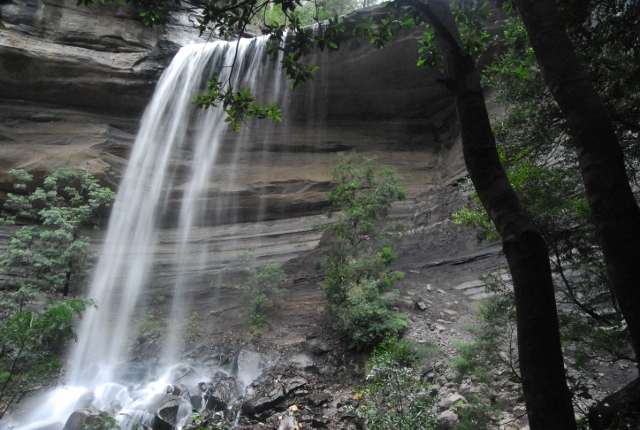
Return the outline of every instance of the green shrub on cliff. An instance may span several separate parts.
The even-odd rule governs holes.
[[[388,339],[375,348],[367,364],[367,386],[353,397],[358,401],[349,408],[358,417],[364,420],[367,429],[372,430],[432,430],[435,425],[434,403],[436,398],[430,395],[427,387],[415,381],[419,376],[419,367],[424,356],[431,358],[437,353],[437,346],[430,344],[426,344],[419,350],[406,341],[399,341],[395,339]]]
[[[13,170],[9,172],[14,180],[15,193],[9,193],[0,220],[1,224],[14,225],[18,221],[26,224],[16,232],[0,258],[0,267],[8,276],[6,283],[11,289],[31,284],[38,285],[62,292],[66,296],[73,287],[81,287],[86,280],[86,269],[95,256],[88,252],[89,238],[81,234],[81,227],[99,228],[104,209],[112,204],[115,194],[108,188],[101,187],[93,176],[85,171],[78,171],[63,167],[55,170],[51,175],[44,179],[43,187],[38,187],[29,194],[29,186],[33,179],[32,175],[23,170]]]
[[[17,230],[0,256],[0,268],[3,275],[0,287],[0,419],[12,405],[31,393],[54,381],[59,374],[61,353],[66,340],[75,339],[74,322],[92,302],[81,298],[61,298],[59,294],[68,295],[73,287],[80,288],[87,279],[86,271],[92,256],[86,251],[90,240],[79,233],[82,226],[99,226],[101,211],[113,201],[115,195],[107,188],[100,187],[96,180],[88,173],[61,167],[44,180],[43,188],[37,187],[33,192],[29,192],[32,176],[23,170],[13,170],[9,172],[14,179],[15,194],[10,193],[4,206],[0,223],[12,226],[18,222],[27,224]]]
[[[387,268],[396,258],[393,248],[401,239],[402,224],[380,222],[387,217],[392,201],[404,199],[406,194],[401,185],[394,169],[385,168],[377,172],[375,159],[358,159],[354,154],[344,155],[333,171],[333,178],[338,186],[327,195],[330,205],[326,215],[330,217],[337,213],[337,221],[328,227],[328,232],[336,241],[324,264],[326,275],[320,286],[327,296],[327,311],[335,327],[349,337],[350,347],[360,349],[376,345],[382,341],[397,336],[406,325],[405,315],[391,311],[398,294],[393,284],[403,277],[404,273]]]
[[[259,326],[267,322],[267,317],[265,313],[265,307],[270,303],[277,299],[282,293],[280,286],[284,282],[286,275],[279,264],[270,264],[258,269],[249,266],[247,270],[249,277],[242,287],[243,291],[243,295],[242,299],[246,309],[242,315],[247,326]],[[247,252],[245,259],[248,263],[257,258],[252,254]]]

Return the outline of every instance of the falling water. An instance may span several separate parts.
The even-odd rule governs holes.
[[[31,428],[46,422],[65,421],[72,411],[89,403],[103,410],[116,402],[130,415],[145,422],[144,404],[159,392],[163,392],[175,376],[176,369],[170,368],[152,384],[146,385],[142,391],[134,393],[118,383],[123,364],[127,361],[127,347],[131,332],[154,261],[159,239],[159,227],[167,223],[177,226],[177,238],[172,257],[177,275],[174,284],[170,321],[185,321],[188,310],[183,291],[189,275],[201,269],[206,262],[205,254],[195,259],[186,247],[198,235],[197,226],[203,223],[216,223],[216,219],[203,221],[208,216],[221,216],[221,210],[212,214],[203,202],[211,191],[211,177],[224,135],[229,138],[222,109],[196,110],[192,107],[193,95],[202,91],[206,78],[215,73],[223,80],[229,78],[237,88],[249,88],[252,93],[261,93],[267,101],[284,101],[286,84],[276,62],[266,60],[264,39],[259,38],[231,43],[219,41],[183,47],[163,75],[144,115],[112,213],[104,246],[94,274],[89,296],[99,305],[99,310],[89,310],[82,319],[78,332],[78,340],[71,350],[65,376],[66,386],[53,392],[30,417]],[[164,340],[164,359],[176,364],[180,344],[181,328],[179,324],[171,324]],[[185,179],[185,173],[171,161],[181,151],[193,154]],[[171,219],[169,207],[176,189],[183,189],[179,213]],[[244,149],[245,136],[241,133],[236,137],[235,158]],[[225,180],[232,182],[236,179],[232,171]],[[185,420],[190,410],[183,413]]]

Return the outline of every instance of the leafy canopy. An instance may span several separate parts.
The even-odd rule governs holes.
[[[518,18],[510,18],[504,24],[503,54],[485,70],[484,83],[493,89],[497,101],[504,107],[505,113],[496,118],[493,131],[500,146],[500,156],[510,181],[547,242],[554,280],[563,348],[570,369],[582,369],[587,365],[633,358],[626,325],[611,291],[580,179],[566,122],[545,84],[523,25]],[[574,1],[561,2],[572,41],[587,73],[606,105],[624,151],[628,174],[632,183],[638,184],[638,141],[640,133],[636,120],[640,106],[637,52],[628,48],[640,40],[638,29],[640,11],[637,2],[600,0],[587,3],[589,7],[577,8]],[[459,360],[455,363],[461,374],[479,376],[499,364],[517,382],[518,355],[515,347],[515,310],[510,281],[499,273],[487,274],[487,289],[493,296],[483,306],[475,330],[475,342],[461,347]],[[479,239],[498,238],[488,217],[475,196],[470,205],[453,216],[454,223],[476,227]],[[591,396],[582,380],[569,377],[576,405],[583,408]]]

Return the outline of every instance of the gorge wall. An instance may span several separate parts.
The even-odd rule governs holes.
[[[256,140],[241,157],[235,153],[235,133],[227,132],[206,199],[212,209],[221,198],[227,203],[226,213],[201,221],[198,246],[210,249],[206,270],[201,270],[188,288],[196,300],[195,307],[219,333],[224,324],[238,324],[236,277],[245,267],[240,255],[248,248],[258,254],[261,262],[285,262],[293,283],[308,286],[293,291],[290,300],[322,310],[322,298],[315,285],[317,265],[322,256],[310,254],[320,243],[321,233],[316,227],[326,221],[322,214],[337,152],[353,150],[397,168],[410,198],[395,206],[393,216],[414,223],[395,265],[407,272],[405,287],[423,292],[429,282],[446,288],[477,279],[477,272],[502,264],[495,244],[477,246],[472,232],[453,226],[449,216],[466,201],[466,192],[459,191],[458,182],[465,174],[452,99],[435,71],[416,67],[418,42],[409,34],[378,50],[367,41],[350,37],[337,51],[313,54],[309,60],[320,66],[313,81],[295,91],[283,110],[284,124],[273,126],[257,123],[244,130]],[[11,0],[0,3],[1,18],[8,28],[0,33],[0,199],[12,190],[8,170],[23,167],[40,180],[59,165],[85,169],[117,191],[144,108],[164,68],[182,45],[199,41],[193,15],[176,13],[169,24],[151,30],[135,19],[139,11],[127,4],[76,6],[76,0]],[[177,232],[167,227],[162,231],[154,280],[160,289],[176,280],[172,267]],[[181,191],[190,185],[181,175],[194,156],[188,147],[171,155],[176,169],[174,209],[178,210]],[[163,218],[164,226],[171,227],[177,215],[170,210]],[[260,94],[255,94],[258,102],[270,102]],[[289,312],[308,312],[296,305]],[[230,221],[245,222],[235,226],[223,225]],[[103,233],[91,233],[99,243]],[[225,252],[215,250],[225,242]],[[229,175],[236,178],[230,187]],[[230,300],[220,305],[220,297]],[[375,9],[357,13],[376,13]]]
[[[327,221],[321,212],[327,203],[325,194],[331,187],[331,169],[339,152],[355,150],[360,156],[377,157],[381,164],[396,167],[410,198],[394,206],[392,217],[413,223],[394,265],[408,274],[400,286],[403,295],[398,305],[411,312],[408,335],[421,342],[437,340],[442,348],[453,349],[431,322],[469,312],[468,305],[483,291],[476,274],[503,265],[496,244],[476,245],[473,232],[453,226],[449,216],[466,201],[467,192],[459,188],[460,179],[465,175],[453,101],[436,71],[415,67],[419,45],[413,35],[400,36],[382,50],[363,40],[348,38],[337,51],[312,54],[309,61],[320,66],[313,81],[293,92],[282,107],[284,122],[277,126],[254,121],[242,128],[249,141],[247,151],[237,152],[237,133],[226,133],[204,200],[212,215],[199,220],[188,250],[178,254],[181,233],[174,228],[184,190],[189,187],[188,167],[196,155],[188,144],[171,154],[175,175],[167,213],[163,213],[151,278],[139,311],[138,325],[130,329],[131,373],[146,374],[163,359],[157,332],[146,332],[140,321],[152,315],[161,329],[180,322],[163,320],[173,296],[182,295],[192,298],[189,310],[199,316],[197,330],[183,340],[184,361],[201,365],[227,347],[234,353],[245,347],[239,289],[246,276],[243,252],[251,250],[262,264],[281,262],[288,276],[285,299],[278,306],[272,329],[262,337],[268,349],[291,348],[298,354],[305,340],[320,337],[335,341],[322,314],[325,299],[317,287],[325,246],[319,226]],[[135,19],[139,11],[127,4],[76,6],[75,0],[11,0],[0,3],[0,12],[7,29],[0,32],[0,202],[12,189],[8,170],[23,167],[40,180],[58,166],[86,169],[116,191],[127,164],[142,114],[163,71],[181,46],[199,41],[194,16],[176,13],[169,24],[151,30]],[[97,250],[105,232],[91,232]],[[172,287],[183,277],[188,278],[178,295]],[[0,228],[0,239],[6,240],[11,229]],[[266,93],[256,95],[257,102],[270,102]],[[429,314],[416,305],[428,303]],[[357,13],[376,14],[376,8]]]
[[[10,191],[6,173],[9,168],[23,167],[39,176],[60,165],[86,168],[112,187],[117,187],[141,115],[165,66],[181,46],[199,40],[194,17],[187,14],[175,14],[168,25],[152,29],[135,20],[138,10],[127,4],[76,6],[75,0],[47,0],[43,2],[16,0],[0,5],[7,30],[0,33],[0,171],[0,191]],[[251,160],[241,161],[241,177],[246,177],[244,190],[233,190],[251,205],[251,195],[274,194],[267,218],[279,218],[285,205],[292,204],[301,212],[318,211],[319,193],[326,189],[330,166],[335,162],[334,152],[354,149],[364,154],[379,155],[399,168],[408,188],[417,191],[448,176],[447,170],[461,170],[448,162],[445,171],[441,162],[451,147],[455,130],[452,101],[443,85],[437,83],[438,73],[414,66],[418,43],[408,36],[379,51],[365,40],[350,39],[337,51],[312,56],[320,67],[314,82],[296,91],[291,105],[284,113],[288,125],[274,128],[271,150],[277,163],[266,177],[255,176],[258,169]],[[232,150],[234,136],[229,132],[227,154]],[[188,162],[189,154],[179,154],[177,162]],[[308,121],[314,122],[313,130],[301,126]]]

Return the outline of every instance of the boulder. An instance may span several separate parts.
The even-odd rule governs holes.
[[[297,393],[308,384],[308,380],[300,376],[296,376],[299,370],[293,365],[283,370],[292,376],[287,378],[282,378],[282,374],[276,374],[275,370],[262,375],[248,386],[246,390],[247,398],[242,405],[243,412],[249,415],[255,415],[280,404]]]
[[[244,413],[250,415],[255,415],[265,410],[270,408],[284,399],[284,395],[280,396],[269,397],[265,396],[258,396],[248,399],[243,403],[241,408]]]
[[[285,394],[289,394],[302,387],[306,385],[308,381],[301,377],[294,377],[292,378],[286,378],[281,381]]]
[[[317,392],[310,394],[307,398],[307,403],[311,406],[318,406],[331,400],[332,397],[331,394],[324,392]]]
[[[459,403],[467,403],[466,399],[461,395],[457,393],[454,393],[443,399],[437,404],[438,410],[442,410],[452,408],[450,407],[454,406]]]
[[[320,340],[315,339],[311,340],[304,341],[302,345],[305,351],[310,354],[315,355],[322,355],[333,350],[331,346]]]
[[[449,430],[454,429],[457,425],[459,421],[458,417],[454,412],[450,410],[446,410],[438,415],[436,422],[436,427],[435,425],[436,430]]]
[[[284,416],[280,422],[279,427],[278,425],[278,430],[298,430],[298,423],[297,419],[293,416]]]
[[[237,392],[238,388],[236,379],[232,377],[223,377],[210,388],[203,396],[206,402],[205,407],[207,410],[220,411],[226,410],[229,405],[237,398]]]
[[[99,428],[107,422],[107,420],[114,420],[108,414],[92,407],[89,407],[74,411],[65,423],[63,430],[82,430],[88,428]]]

